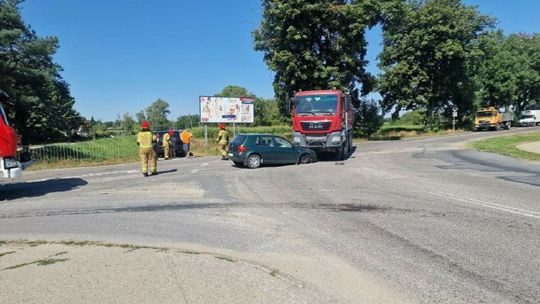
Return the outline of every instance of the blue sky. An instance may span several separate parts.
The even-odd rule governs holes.
[[[264,65],[262,52],[254,52],[251,33],[260,23],[262,10],[259,0],[217,0],[195,1],[167,0],[154,1],[138,0],[26,0],[21,6],[24,20],[41,36],[55,35],[60,39],[60,47],[54,60],[64,68],[62,75],[70,85],[72,94],[76,100],[75,108],[84,116],[112,120],[126,113],[133,114],[145,108],[159,97],[170,104],[170,120],[189,113],[198,113],[198,96],[215,94],[230,84],[242,86],[259,96],[269,98],[274,96],[272,85],[273,73]],[[464,0],[467,4],[478,5],[481,12],[496,17],[506,34],[516,32],[540,32],[540,22],[537,18],[540,11],[540,0]],[[376,57],[380,49],[381,34],[379,28],[368,32],[368,58],[371,62],[368,70],[376,72]]]

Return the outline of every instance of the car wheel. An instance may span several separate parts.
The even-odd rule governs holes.
[[[311,158],[309,154],[302,154],[299,159],[299,163],[302,164],[306,164],[311,162]]]
[[[249,156],[247,160],[247,166],[252,169],[257,168],[261,165],[261,160],[260,156],[256,154],[253,154]]]

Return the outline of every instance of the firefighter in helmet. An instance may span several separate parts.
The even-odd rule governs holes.
[[[141,167],[142,173],[145,177],[149,175],[148,170],[148,165],[150,165],[150,175],[157,175],[157,156],[153,147],[153,143],[156,141],[156,137],[150,130],[150,125],[148,121],[143,121],[141,125],[141,130],[137,136],[137,143],[140,147]]]
[[[228,131],[227,131],[224,123],[220,123],[219,125],[220,131],[218,132],[218,136],[216,142],[217,144],[218,142],[218,147],[222,157],[221,159],[223,160],[227,160],[228,158],[227,152],[228,148],[229,139],[229,135]]]
[[[174,131],[170,130],[168,132],[163,135],[163,145],[164,159],[166,160],[170,159],[170,154],[171,136],[171,132],[173,137],[174,133]]]

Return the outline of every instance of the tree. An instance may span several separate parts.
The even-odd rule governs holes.
[[[0,0],[0,87],[6,91],[14,102],[13,106],[8,106],[8,114],[15,127],[22,136],[24,143],[31,143],[55,141],[70,138],[78,129],[83,121],[80,115],[73,108],[75,100],[71,97],[68,84],[60,77],[61,67],[53,61],[52,57],[55,53],[59,45],[57,37],[40,37],[23,22],[18,6],[23,1],[19,0]]]
[[[200,117],[197,113],[192,115],[185,115],[178,117],[176,124],[176,127],[182,129],[196,127],[200,125]]]
[[[141,111],[135,114],[138,124],[139,123],[140,125],[143,121],[147,120],[146,116],[144,112],[145,111]]]
[[[167,117],[170,112],[168,108],[169,104],[165,101],[159,98],[150,105],[150,106],[146,108],[145,113],[147,120],[151,123],[154,130],[163,130],[167,129],[172,126]]]
[[[363,99],[360,103],[358,110],[357,118],[357,122],[355,126],[355,131],[361,136],[369,138],[373,134],[378,131],[383,124],[383,116],[380,112],[380,108],[378,102],[374,100],[367,100]]]
[[[136,123],[129,113],[124,113],[120,122],[121,128],[123,130],[129,133],[130,133],[136,130]]]
[[[281,115],[279,109],[278,104],[274,99],[270,99],[256,98],[255,101],[254,126],[268,126],[282,124],[284,120],[285,116]]]
[[[498,107],[513,107],[517,112],[521,111],[531,104],[540,103],[540,34],[526,35],[528,34],[512,34],[506,38],[503,34],[501,30],[487,37],[482,40],[481,46],[485,56],[485,60],[478,76],[479,85],[481,89],[479,92],[479,106],[485,106],[490,105]]]
[[[472,78],[477,67],[478,59],[482,54],[478,49],[477,44],[479,37],[486,34],[493,23],[493,18],[481,15],[475,7],[462,4],[460,0],[409,0],[403,1],[388,2],[383,11],[383,51],[380,55],[380,66],[382,73],[379,82],[379,91],[383,97],[382,106],[384,113],[393,112],[393,117],[397,118],[401,110],[424,110],[426,114],[424,122],[427,127],[432,128],[437,124],[437,117],[441,111],[450,115],[452,106],[458,106],[461,113],[470,113],[473,109],[475,84]]]
[[[220,92],[215,94],[216,96],[229,97],[251,97],[256,98],[255,94],[251,93],[245,88],[239,86],[233,85],[228,85]]]
[[[366,28],[376,25],[379,1],[371,0],[354,1],[338,0],[322,0],[318,1],[298,0],[263,0],[263,19],[259,28],[253,33],[256,50],[264,52],[264,60],[270,69],[276,72],[273,84],[281,113],[285,114],[285,106],[287,98],[292,96],[294,92],[301,89],[305,90],[337,88],[350,91],[354,102],[358,106],[358,95],[370,92],[372,88],[372,76],[364,70],[367,63],[365,59],[367,42],[364,35]]]

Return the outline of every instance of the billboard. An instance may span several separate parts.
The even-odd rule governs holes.
[[[254,98],[242,97],[238,98],[234,97],[204,96],[199,96],[200,116],[200,123],[254,123]]]

